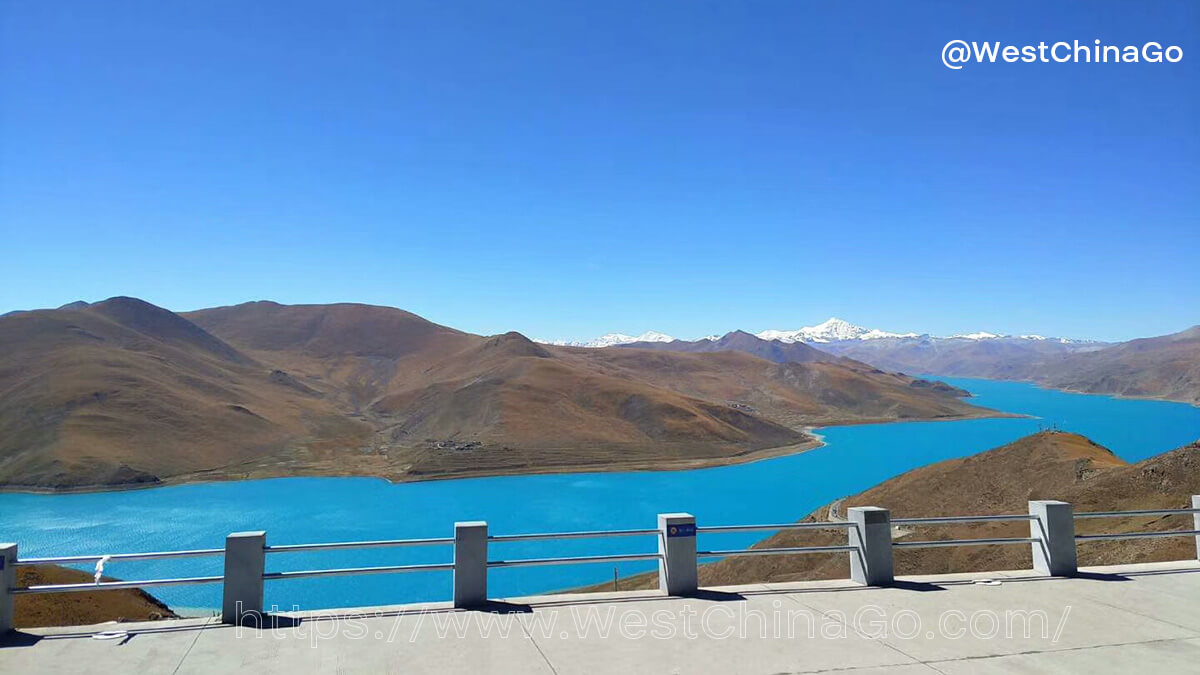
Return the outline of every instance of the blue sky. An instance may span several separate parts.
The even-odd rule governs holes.
[[[565,338],[656,329],[686,338],[733,329],[794,328],[836,315],[872,327],[945,333],[979,330],[1117,339],[1182,330],[1200,320],[1200,2],[1007,2],[620,2],[54,3],[0,1],[0,312],[126,294],[179,311],[265,298],[289,303],[355,301],[399,306],[467,331]],[[941,65],[940,50],[951,39],[1029,43],[1097,39],[1120,45],[1154,41],[1183,47],[1177,64],[970,64],[955,72]]]

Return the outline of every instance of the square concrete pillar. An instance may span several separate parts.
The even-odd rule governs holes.
[[[1031,538],[1036,540],[1031,545],[1034,570],[1050,576],[1074,576],[1077,571],[1077,558],[1073,509],[1070,503],[1051,500],[1029,501],[1029,513],[1034,517],[1030,522]]]
[[[266,531],[233,532],[227,536],[225,548],[222,614],[222,621],[227,624],[263,626],[262,617],[263,613]]]
[[[1193,529],[1200,532],[1200,513],[1193,513]],[[1193,495],[1191,502],[1193,509],[1200,509],[1200,495]],[[1200,560],[1200,535],[1197,535],[1196,539],[1197,557]]]
[[[14,595],[11,590],[17,586],[16,573],[16,564],[18,547],[16,543],[0,543],[0,636],[13,629],[14,621]]]
[[[455,522],[454,566],[453,575],[453,603],[455,608],[465,608],[483,606],[487,601],[488,528],[484,521]]]
[[[894,580],[894,567],[890,518],[890,510],[877,507],[852,507],[847,510],[847,519],[852,525],[848,530],[848,545],[855,547],[850,553],[851,578],[854,582],[870,586],[884,586],[892,584]]]
[[[659,544],[659,579],[660,589],[672,596],[684,596],[694,594],[698,586],[697,575],[698,571],[697,564],[696,528],[695,516],[686,513],[658,514]]]

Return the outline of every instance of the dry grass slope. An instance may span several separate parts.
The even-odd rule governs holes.
[[[82,592],[24,595],[17,596],[14,605],[14,624],[16,628],[49,626],[90,625],[110,621],[141,621],[176,618],[175,614],[163,603],[141,589],[121,589],[95,592]],[[93,582],[93,575],[79,570],[50,565],[17,568],[18,586],[23,587],[35,585],[89,583]],[[114,581],[108,577],[104,577],[104,581]]]
[[[843,519],[847,507],[868,505],[889,508],[893,518],[1025,513],[1029,499],[1061,499],[1072,504],[1077,512],[1092,511],[1187,508],[1192,494],[1200,494],[1200,444],[1195,443],[1131,465],[1081,435],[1045,431],[982,453],[921,467],[812,512],[804,521]],[[707,586],[745,583],[846,578],[850,572],[846,554],[807,554],[803,555],[730,558],[700,567],[700,583]],[[1028,546],[980,546],[895,550],[896,574],[931,574],[974,571],[1026,569],[1032,565]],[[1080,565],[1095,565],[1189,559],[1196,557],[1194,537],[1087,542],[1079,545]],[[1024,521],[954,525],[893,528],[894,538],[925,540],[1030,536]],[[1077,520],[1077,533],[1192,530],[1190,515]],[[770,548],[846,543],[844,531],[792,531],[775,535],[755,545]],[[641,575],[620,581],[621,589],[657,587],[655,575]]]

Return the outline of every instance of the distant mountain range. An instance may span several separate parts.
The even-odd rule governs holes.
[[[1033,334],[1005,335],[983,331],[945,337],[911,333],[894,333],[861,327],[834,317],[820,324],[789,331],[769,330],[755,334],[739,331],[692,341],[667,339],[658,332],[654,341],[619,341],[606,346],[687,352],[743,351],[778,363],[828,360],[821,353],[870,364],[882,370],[924,375],[975,377],[1030,381],[1058,388],[1084,392],[1163,398],[1200,404],[1200,326],[1170,335],[1115,344]]]
[[[1087,340],[1075,340],[1037,335],[1002,335],[983,333],[937,337],[929,335],[889,334],[832,319],[814,327],[790,331],[764,331],[756,336],[737,330],[715,339],[665,342],[630,342],[619,347],[682,352],[744,351],[780,363],[822,360],[815,351],[874,365],[878,369],[924,375],[978,377],[1035,382],[1046,386],[1094,394],[1112,394],[1174,400],[1200,404],[1200,326],[1172,334],[1112,344]]]
[[[552,345],[593,348],[600,348],[635,343],[655,343],[672,342],[677,338],[655,331],[648,331],[638,336],[632,336],[619,333],[609,333],[594,339],[579,341],[535,339],[535,342]]]
[[[743,349],[704,353],[623,349],[587,349],[536,344],[516,332],[484,337],[438,325],[400,309],[355,304],[297,305],[257,302],[178,314],[134,298],[120,297],[93,304],[75,303],[58,309],[9,313],[0,322],[0,487],[73,489],[179,481],[298,475],[379,475],[394,480],[576,470],[679,468],[728,463],[815,446],[807,426],[857,422],[976,417],[997,414],[958,400],[967,392],[816,351],[802,343],[774,343],[782,352],[755,356]]]
[[[1066,338],[1050,338],[1036,334],[1016,335],[1005,335],[983,331],[947,336],[943,338],[915,332],[898,333],[866,328],[834,317],[819,324],[792,330],[766,330],[753,334],[760,339],[788,343],[802,342],[813,343],[830,343],[850,341],[864,341],[886,339],[915,339],[919,338],[977,340],[1005,339],[1070,344],[1101,344],[1091,340],[1078,340]],[[535,340],[542,343],[597,348],[645,342],[671,342],[678,339],[657,331],[649,331],[636,337],[618,333],[610,333],[595,339],[575,341],[553,340]],[[714,341],[721,338],[717,335],[710,335],[696,341]]]

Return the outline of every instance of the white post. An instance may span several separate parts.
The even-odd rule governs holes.
[[[454,566],[453,575],[453,603],[455,608],[477,607],[487,603],[487,594],[488,528],[485,521],[455,522]]]
[[[892,584],[894,580],[894,567],[890,518],[890,510],[877,507],[852,507],[847,510],[847,518],[852,525],[848,530],[848,545],[855,547],[850,553],[851,578],[854,582],[869,586],[884,586]]]
[[[1077,571],[1077,557],[1073,510],[1072,505],[1066,502],[1051,500],[1029,501],[1029,513],[1034,517],[1030,522],[1031,538],[1036,540],[1031,545],[1034,570],[1050,576],[1074,576]]]
[[[660,589],[670,596],[682,596],[694,594],[698,588],[697,573],[696,523],[693,515],[685,513],[658,514],[659,543],[659,581]]]
[[[1193,513],[1193,529],[1200,532],[1200,512],[1196,513]],[[1191,501],[1193,509],[1200,509],[1200,495],[1193,495]],[[1197,558],[1200,559],[1200,535],[1196,535]]]
[[[11,591],[17,586],[16,571],[16,566],[18,547],[16,543],[0,543],[0,637],[14,628],[14,595]]]
[[[250,531],[229,534],[226,539],[224,569],[222,613],[222,623],[263,627],[262,615],[263,609],[266,535],[265,531]]]

